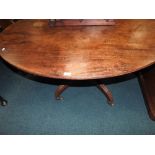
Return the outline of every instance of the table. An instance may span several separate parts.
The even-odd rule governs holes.
[[[29,73],[49,78],[73,80],[97,80],[105,78],[110,78],[132,73],[151,65],[155,63],[155,20],[116,20],[116,24],[113,26],[80,26],[58,27],[49,28],[48,20],[21,20],[5,29],[0,35],[0,46],[1,50],[0,55],[5,61],[19,69]],[[112,94],[108,88],[103,84],[98,84],[98,86],[105,95],[110,105],[114,105]],[[55,93],[56,99],[62,99],[60,95],[69,85],[59,85]]]

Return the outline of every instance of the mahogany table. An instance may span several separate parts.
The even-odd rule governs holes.
[[[53,27],[49,27],[48,20],[21,20],[5,29],[0,35],[0,46],[1,50],[0,54],[3,59],[10,64],[23,71],[45,77],[58,79],[77,80],[88,80],[92,79],[95,80],[119,76],[135,72],[152,64],[155,62],[155,20],[115,20],[116,24],[112,26],[83,26]],[[110,105],[113,105],[113,99],[112,94],[104,84],[96,85],[100,88],[107,98]],[[61,99],[60,95],[69,85],[59,85],[55,93],[56,99]]]

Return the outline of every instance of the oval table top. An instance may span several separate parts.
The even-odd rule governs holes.
[[[0,47],[1,49],[0,54],[2,58],[10,64],[24,71],[41,76],[52,78],[78,80],[95,79],[113,77],[122,75],[134,72],[155,63],[155,20],[116,20],[116,25],[112,26],[80,26],[58,27],[49,27],[48,20],[21,20],[14,24],[13,24],[4,30],[0,35]]]

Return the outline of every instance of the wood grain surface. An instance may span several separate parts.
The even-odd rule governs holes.
[[[51,78],[68,79],[80,80],[105,78],[118,76],[134,72],[155,63],[155,20],[116,20],[114,26],[84,26],[55,27],[51,28],[48,24],[48,20],[21,20],[14,24],[13,24],[4,30],[0,35],[0,47],[1,49],[0,54],[2,58],[10,64],[24,71],[38,75]]]

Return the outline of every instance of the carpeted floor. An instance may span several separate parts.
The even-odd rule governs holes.
[[[138,81],[135,77],[130,79],[108,84],[109,87],[113,93],[113,96],[115,100],[115,106],[111,107],[106,103],[106,99],[102,94],[97,88],[93,86],[85,87],[71,87],[65,91],[63,95],[65,99],[64,101],[56,101],[53,96],[54,92],[56,88],[56,85],[48,83],[45,83],[34,80],[29,79],[22,75],[18,74],[13,71],[7,66],[0,61],[0,94],[8,100],[9,104],[5,107],[0,107],[0,134],[155,134],[155,123],[149,118],[144,102],[143,98]]]

